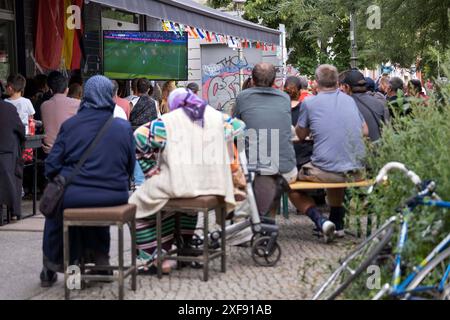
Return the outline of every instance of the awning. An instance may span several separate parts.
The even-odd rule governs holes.
[[[135,13],[149,16],[155,18],[167,20],[217,33],[245,39],[279,45],[280,41],[280,31],[261,26],[202,5],[190,0],[91,0],[91,1],[122,10]]]

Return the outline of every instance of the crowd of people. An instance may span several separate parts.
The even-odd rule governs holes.
[[[105,134],[80,171],[67,186],[62,208],[107,207],[130,203],[137,205],[137,243],[140,274],[155,274],[156,228],[155,214],[171,199],[215,195],[223,197],[229,211],[235,208],[239,186],[236,178],[236,139],[244,139],[249,159],[265,176],[274,177],[282,176],[288,183],[303,181],[337,183],[362,180],[365,176],[366,143],[376,143],[382,136],[384,126],[389,124],[391,118],[409,113],[407,99],[421,99],[425,105],[427,99],[419,80],[412,80],[405,87],[402,79],[383,76],[376,82],[355,69],[339,73],[333,65],[322,65],[317,68],[313,88],[307,78],[291,77],[286,79],[283,91],[275,88],[276,69],[272,64],[262,63],[255,66],[237,99],[232,116],[217,111],[199,96],[200,87],[194,83],[179,89],[174,81],[169,81],[160,86],[145,79],[131,80],[131,94],[126,95],[123,83],[100,76],[94,76],[83,83],[81,77],[68,78],[58,71],[28,81],[19,74],[8,77],[5,100],[0,102],[0,204],[5,204],[15,217],[21,218],[21,208],[24,142],[35,120],[42,123],[40,132],[45,133],[42,158],[45,162],[45,176],[49,181],[58,175],[69,176],[88,147],[106,123],[111,122]],[[327,242],[345,235],[344,189],[331,189],[325,191],[330,214],[324,213],[310,193],[290,191],[289,197],[299,213],[308,216]],[[108,228],[72,228],[70,232],[71,242],[71,263],[76,264],[82,260],[103,265],[109,264],[110,235]],[[43,246],[43,268],[40,278],[43,287],[50,287],[57,279],[57,273],[63,271],[62,212],[54,218],[46,218]],[[169,212],[163,215],[163,248],[169,251],[174,244],[174,214]],[[198,218],[185,215],[181,221],[182,235],[185,243],[192,241]],[[257,146],[253,163],[251,141],[245,132],[254,132]],[[169,273],[175,267],[171,261],[164,261],[164,273]],[[257,194],[257,197],[270,198],[270,194]]]

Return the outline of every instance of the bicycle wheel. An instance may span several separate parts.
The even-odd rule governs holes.
[[[444,290],[439,290],[439,285],[442,280],[447,269],[450,264],[450,247],[437,256],[427,265],[421,270],[407,288],[407,291],[412,291],[411,295],[415,298],[445,300],[450,300],[450,279],[447,279],[444,285]],[[413,291],[419,288],[429,288],[431,289],[415,293]]]
[[[368,239],[358,246],[356,250],[355,250],[344,259],[340,266],[328,279],[317,292],[313,299],[314,300],[333,300],[339,297],[349,286],[357,278],[377,259],[382,251],[391,241],[394,231],[394,224],[397,219],[392,219],[378,230]]]

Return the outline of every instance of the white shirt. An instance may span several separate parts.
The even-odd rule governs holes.
[[[124,110],[120,106],[116,105],[114,111],[114,118],[118,118],[126,120],[128,120],[127,116]]]
[[[20,98],[15,100],[7,99],[5,101],[14,105],[16,108],[22,122],[25,125],[27,134],[28,134],[29,130],[28,125],[29,118],[35,114],[35,110],[30,100],[22,97]]]

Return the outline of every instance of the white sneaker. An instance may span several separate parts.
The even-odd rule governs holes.
[[[336,228],[335,224],[330,221],[326,221],[322,226],[322,230],[325,242],[326,244],[331,243],[334,239]]]
[[[338,238],[342,239],[343,238],[346,236],[345,231],[346,230],[338,230],[340,231],[335,231],[335,237]]]

